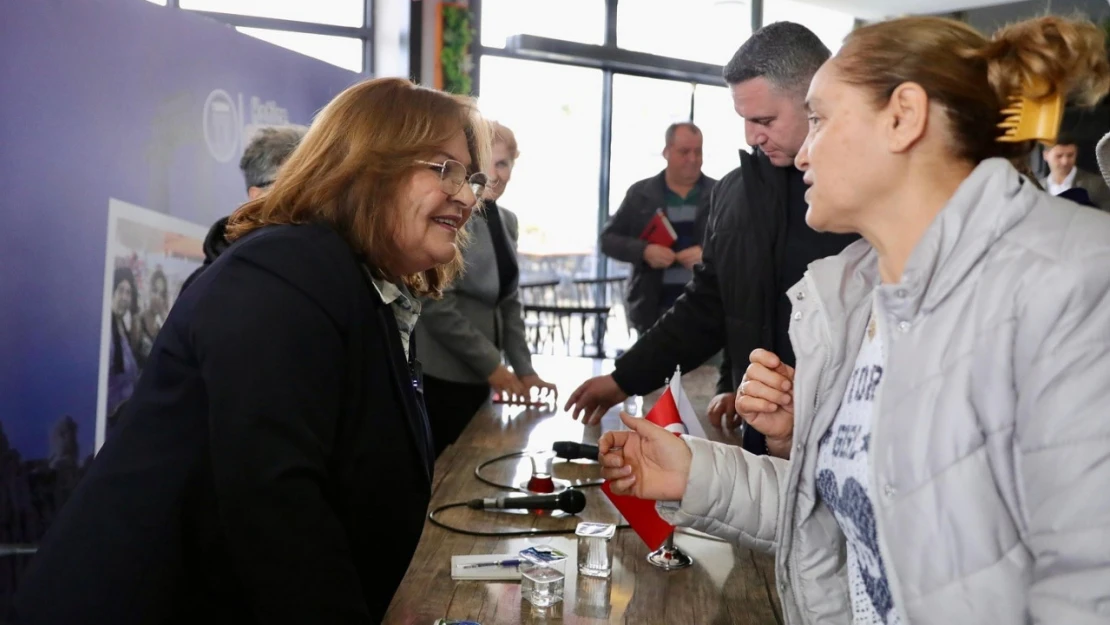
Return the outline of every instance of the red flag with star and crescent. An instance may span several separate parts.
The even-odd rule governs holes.
[[[705,432],[689,399],[681,387],[680,372],[677,368],[666,389],[660,398],[644,418],[653,423],[678,435],[687,434],[705,439]],[[657,512],[654,501],[641,499],[633,496],[615,494],[611,490],[607,481],[602,486],[603,491],[637,534],[652,551],[658,549],[673,531],[674,526],[665,521]]]

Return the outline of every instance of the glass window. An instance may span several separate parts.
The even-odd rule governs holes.
[[[751,151],[745,140],[743,119],[735,113],[729,88],[697,84],[694,94],[694,121],[704,133],[704,156],[703,171],[706,175],[718,179],[739,165],[738,150]]]
[[[611,157],[610,164],[610,215],[616,212],[632,183],[656,175],[667,166],[662,155],[665,144],[665,130],[671,123],[690,120],[693,86],[688,83],[618,74],[614,77]]]
[[[239,32],[355,72],[363,72],[363,44],[360,39],[345,37],[253,28],[236,27]]]
[[[180,0],[180,8],[198,10],[317,23],[356,27],[364,26],[364,0]]]
[[[621,0],[618,4],[617,27],[617,43],[622,48],[659,55],[721,65],[725,65],[739,46],[750,36],[751,8],[747,0]]]
[[[548,0],[482,0],[481,44],[485,46],[503,48],[507,38],[513,35],[526,34],[582,43],[600,45],[604,43],[605,20],[605,0],[562,0],[556,3]]]
[[[797,0],[763,0],[763,24],[769,24],[778,21],[790,21],[804,25],[815,33],[834,54],[839,50],[843,40],[854,28],[855,17],[850,14]]]
[[[409,56],[410,20],[409,9],[411,2],[404,3],[392,1],[379,0],[374,3],[375,17],[374,21],[373,60],[375,68],[365,68],[376,77],[410,77]]]
[[[486,56],[481,58],[480,81],[480,108],[486,117],[499,121],[514,131],[521,154],[513,171],[512,180],[499,203],[515,213],[519,221],[519,255],[523,282],[545,277],[592,276],[597,236],[599,181],[602,76],[600,70]]]

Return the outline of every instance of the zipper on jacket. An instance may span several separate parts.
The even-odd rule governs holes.
[[[879,481],[875,458],[877,454],[872,453],[880,441],[879,430],[883,391],[888,384],[888,358],[892,345],[892,336],[888,333],[883,316],[880,311],[876,290],[872,295],[872,315],[874,316],[879,335],[883,342],[881,358],[883,370],[883,379],[877,390],[871,417],[871,439],[872,445],[868,452],[869,466],[868,470],[872,485],[872,493],[880,503],[886,495],[885,488],[888,484],[884,484]],[[890,592],[894,602],[893,609],[897,611],[902,623],[906,624],[910,622],[904,608],[901,590],[887,544],[883,526],[883,514],[876,508],[875,519],[878,544]],[[896,492],[889,497],[892,500]]]
[[[814,434],[813,430],[821,403],[823,380],[831,358],[831,343],[826,337],[822,362],[815,379],[816,385],[806,440],[808,441]],[[796,590],[802,588],[799,572],[800,568],[796,549],[791,546],[788,550],[788,574],[791,591],[794,595],[793,603],[797,607],[802,621],[807,623],[806,612],[802,603],[802,594]],[[792,543],[796,540],[798,497],[798,487],[801,473],[804,469],[801,461],[795,462],[795,453],[803,441],[792,440],[791,459],[791,471],[797,471],[798,478],[789,481],[794,487],[791,518],[793,527],[790,528]],[[811,273],[807,270],[803,276],[804,292],[809,292],[815,299],[817,291]],[[828,325],[828,318],[820,309],[819,300],[814,299],[813,309],[815,313],[819,313],[827,337],[831,337],[831,331]],[[798,407],[795,403],[795,426],[797,423]],[[796,398],[797,392],[796,384],[793,388]],[[784,609],[784,620],[789,618]],[[791,335],[791,342],[796,339]],[[795,434],[799,433],[795,428]]]
[[[813,403],[810,428],[807,437],[808,441],[814,434],[813,429],[820,404],[822,381],[830,359],[830,346],[826,345],[825,353],[816,379],[817,383]],[[790,567],[789,574],[792,590],[802,588],[799,572],[798,549],[791,547],[789,551],[790,557]],[[793,481],[795,491],[793,505],[794,510],[791,516],[794,525],[791,529],[791,541],[794,542],[799,520],[797,516],[798,500],[798,486],[801,472],[805,469],[801,461],[792,464],[797,465],[799,479]],[[794,604],[801,608],[801,594],[795,592]],[[799,610],[803,622],[807,621],[805,610]],[[791,453],[792,459],[800,443],[795,443]],[[815,501],[814,508],[818,505]],[[794,407],[797,413],[797,406]]]

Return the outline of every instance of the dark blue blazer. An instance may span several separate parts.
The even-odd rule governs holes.
[[[15,596],[17,622],[24,625],[250,624],[380,624],[421,536],[430,495],[433,455],[422,398],[413,382],[413,364],[405,359],[393,313],[381,300],[356,255],[336,232],[322,225],[268,226],[236,243],[200,275],[176,302],[121,419],[45,539]]]

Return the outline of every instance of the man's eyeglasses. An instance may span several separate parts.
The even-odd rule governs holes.
[[[416,161],[419,165],[424,165],[435,171],[439,172],[442,190],[449,196],[456,195],[462,188],[464,184],[468,184],[477,200],[481,200],[484,189],[488,186],[489,180],[487,175],[480,172],[468,175],[466,166],[458,161],[449,159],[441,163],[437,163],[426,161]]]

